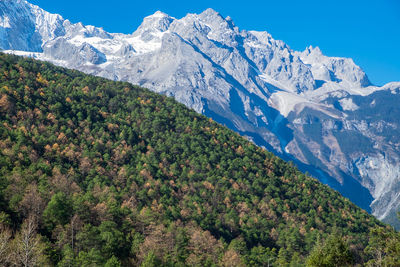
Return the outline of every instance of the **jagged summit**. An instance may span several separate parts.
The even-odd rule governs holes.
[[[213,17],[218,16],[222,18],[223,18],[220,14],[219,12],[218,12],[212,8],[208,8],[206,9],[201,13],[200,14],[200,15],[209,16]]]
[[[217,21],[225,20],[225,18],[218,12],[211,8],[208,8],[198,15],[202,20],[209,22],[214,22],[214,20],[219,20]]]
[[[316,80],[329,81],[339,83],[343,83],[345,87],[367,87],[371,85],[371,84],[365,72],[358,66],[354,62],[351,58],[328,57],[323,54],[319,47],[315,47],[309,46],[305,51],[301,52],[296,52],[296,55],[300,57],[303,62],[311,66],[311,70]]]
[[[325,56],[319,48],[310,46],[303,51],[294,51],[283,41],[274,39],[268,32],[249,31],[237,28],[230,17],[225,18],[213,9],[208,9],[199,14],[189,14],[179,20],[159,11],[144,18],[142,24],[131,34],[109,33],[98,27],[74,24],[58,15],[51,14],[25,1],[8,1],[0,1],[0,48],[7,52],[30,56],[60,65],[115,80],[128,81],[167,95],[227,126],[288,160],[293,160],[305,171],[328,183],[362,207],[383,219],[394,214],[400,195],[395,192],[400,183],[400,144],[393,136],[400,136],[400,122],[392,119],[388,124],[384,116],[399,118],[395,110],[381,110],[398,100],[399,84],[394,83],[381,87],[372,86],[365,72],[351,59]],[[386,172],[387,167],[394,171]]]
[[[307,47],[303,53],[305,54],[303,55],[308,55],[312,54],[317,55],[322,55],[322,53],[321,49],[317,46],[315,48],[311,45],[308,47]]]
[[[220,34],[223,34],[222,30],[223,31],[236,31],[237,33],[238,29],[235,26],[233,20],[229,17],[225,18],[218,12],[211,8],[209,8],[204,11],[198,15],[196,15],[198,19],[204,23],[208,26],[213,30]]]
[[[171,23],[175,20],[174,18],[160,11],[156,11],[155,13],[149,16],[145,17],[141,25],[139,26],[138,31],[154,31],[154,30],[162,32],[166,31]]]
[[[133,38],[119,34],[117,39],[115,34],[106,33],[103,29],[91,26],[85,26],[80,23],[73,24],[58,15],[51,14],[23,0],[15,1],[2,1],[4,13],[2,23],[8,27],[3,27],[1,48],[5,50],[16,50],[38,52],[43,52],[43,47],[50,48],[54,43],[76,44],[85,42],[97,49],[106,60],[97,62],[110,62],[107,58],[112,59],[110,52],[125,51],[125,47],[132,47],[129,51],[135,51],[140,54],[151,52],[161,48],[162,37],[168,31],[177,35],[197,46],[195,36],[201,35],[210,41],[219,43],[227,48],[241,50],[240,45],[244,47],[245,55],[242,51],[241,57],[246,56],[245,61],[249,59],[249,63],[257,68],[256,72],[261,73],[260,78],[272,82],[275,86],[279,84],[291,92],[301,93],[316,90],[316,80],[339,83],[343,82],[352,87],[364,87],[370,85],[369,80],[359,67],[350,60],[324,57],[319,49],[308,48],[308,52],[297,52],[293,51],[281,41],[276,41],[267,33],[240,31],[234,24],[231,18],[224,18],[216,11],[210,8],[199,14],[190,14],[182,19],[178,20],[160,11],[144,18],[143,22],[133,34]],[[114,49],[106,49],[105,45],[98,45],[104,41],[85,40],[81,38],[93,38],[112,39]],[[16,25],[24,20],[23,29]],[[204,47],[203,52],[207,55],[213,57]],[[59,41],[54,40],[60,37],[68,42]],[[120,49],[116,49],[116,42],[119,42]],[[66,65],[76,65],[73,61]],[[251,87],[258,88],[260,84]]]
[[[159,11],[157,11],[153,14],[145,18],[153,17],[151,18],[156,18],[156,17],[160,18],[165,17],[169,17],[169,15],[163,12],[158,10]]]

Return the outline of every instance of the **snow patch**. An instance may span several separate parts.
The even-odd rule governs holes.
[[[344,98],[340,100],[339,101],[339,102],[343,110],[350,111],[354,111],[358,109],[359,107],[353,102],[352,98]]]
[[[0,17],[0,27],[5,28],[11,28],[10,21],[9,17],[7,16],[2,16],[4,17]]]
[[[169,16],[165,13],[161,11],[157,11],[152,15],[151,15],[146,18],[160,18],[167,17]]]
[[[282,91],[280,91],[272,94],[269,100],[272,107],[273,107],[279,111],[284,117],[287,117],[291,111],[294,111],[296,105],[297,105],[301,103],[305,103],[309,102],[305,99],[297,95],[288,92]]]
[[[137,53],[137,54],[141,54],[148,53],[155,51],[161,48],[162,43],[161,38],[166,32],[161,32],[163,33],[158,33],[152,34],[159,38],[154,38],[153,40],[147,41],[142,40],[141,36],[137,36],[124,39],[124,41],[125,41],[133,47]]]

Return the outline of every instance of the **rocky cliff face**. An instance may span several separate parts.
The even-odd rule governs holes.
[[[189,14],[179,20],[161,12],[146,17],[140,27],[131,35],[104,32],[101,28],[72,23],[58,15],[50,14],[23,0],[6,0],[0,2],[0,48],[7,52],[30,56],[107,78],[132,82],[169,96],[229,127],[287,160],[292,160],[304,171],[308,171],[323,182],[332,186],[360,206],[371,212],[379,218],[395,225],[394,214],[399,209],[400,165],[400,111],[397,104],[400,100],[400,83],[392,83],[382,87],[372,86],[366,74],[351,59],[326,57],[319,49],[310,47],[302,52],[293,51],[284,42],[274,39],[266,32],[240,30],[229,17],[225,18],[210,8],[200,14]]]

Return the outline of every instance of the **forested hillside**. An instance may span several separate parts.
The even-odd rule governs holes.
[[[340,266],[384,260],[388,264],[400,264],[396,254],[400,252],[398,235],[333,190],[299,172],[296,168],[229,130],[169,98],[123,82],[116,82],[57,67],[47,63],[0,53],[0,266],[15,264],[74,266],[236,266],[297,265],[336,266],[323,263],[331,258]]]

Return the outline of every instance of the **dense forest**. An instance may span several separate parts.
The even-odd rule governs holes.
[[[300,172],[291,164],[283,161],[264,149],[258,147],[235,133],[169,98],[123,82],[116,82],[57,67],[47,63],[0,53],[0,266],[303,266],[346,266],[351,265],[400,266],[400,236],[333,190]]]

